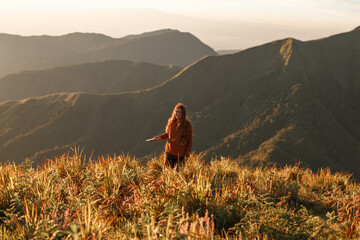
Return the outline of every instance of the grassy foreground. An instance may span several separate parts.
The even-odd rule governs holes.
[[[221,238],[236,239],[357,239],[360,235],[360,203],[359,186],[350,180],[350,175],[337,173],[333,174],[328,170],[321,170],[317,173],[295,166],[281,168],[269,167],[261,167],[254,169],[242,167],[227,159],[212,160],[210,164],[204,164],[201,155],[193,155],[179,171],[163,168],[162,157],[152,159],[144,166],[130,156],[101,157],[96,160],[85,160],[76,150],[75,153],[61,156],[36,169],[31,167],[31,163],[19,165],[13,164],[0,165],[0,239],[217,239]]]

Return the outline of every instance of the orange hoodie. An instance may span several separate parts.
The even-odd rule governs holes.
[[[161,140],[163,140],[168,139],[168,140],[165,147],[165,151],[170,154],[176,156],[182,156],[189,157],[191,152],[193,139],[193,134],[192,125],[190,121],[188,121],[189,127],[189,138],[186,144],[181,144],[181,133],[179,128],[178,128],[176,123],[171,124],[169,127],[168,131],[161,135],[160,136]]]

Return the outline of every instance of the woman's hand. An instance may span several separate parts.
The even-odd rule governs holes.
[[[159,136],[154,136],[153,138],[157,141],[161,140],[161,137]]]

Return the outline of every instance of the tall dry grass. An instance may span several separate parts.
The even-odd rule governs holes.
[[[205,164],[201,154],[191,156],[186,165],[176,169],[164,168],[161,156],[149,160],[146,165],[142,165],[135,159],[128,155],[99,157],[97,160],[85,159],[78,150],[71,154],[65,154],[35,169],[27,162],[21,165],[11,164],[0,165],[0,239],[218,239],[222,238],[233,239],[356,239],[360,237],[360,203],[359,186],[351,180],[350,175],[330,172],[327,168],[316,172],[296,166],[288,166],[283,168],[267,167],[260,167],[253,169],[238,166],[235,162],[225,158],[212,160],[209,164]]]

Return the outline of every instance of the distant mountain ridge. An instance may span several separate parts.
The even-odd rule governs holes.
[[[69,92],[108,93],[115,93],[131,91],[136,91],[153,87],[162,83],[177,74],[182,68],[170,65],[166,66],[143,62],[138,62],[126,60],[110,60],[107,61],[66,66],[36,71],[25,71],[20,73],[8,75],[0,79],[0,102],[11,100],[17,100],[32,97],[36,97],[54,93]]]
[[[217,50],[216,52],[220,55],[234,54],[239,52],[243,50],[237,49],[233,49],[235,50]]]
[[[35,36],[25,37],[14,35],[4,34],[0,34],[0,52],[2,53],[0,57],[0,78],[11,73],[15,73],[26,70],[40,70],[58,66],[100,61],[109,60],[129,60],[144,61],[159,64],[171,64],[184,67],[207,55],[218,55],[215,51],[190,33],[185,33],[174,30],[167,29],[158,31],[116,39],[101,34],[89,33],[73,33],[61,36]]]
[[[160,29],[162,30],[158,30],[150,32],[145,32],[141,34],[134,34],[128,35],[124,37],[123,38],[123,39],[128,40],[130,40],[138,38],[146,37],[159,36],[163,34],[169,33],[173,33],[175,32],[179,33],[179,31],[178,30],[166,29]]]
[[[360,30],[355,30],[318,40],[303,42],[290,38],[276,41],[242,51],[236,54],[220,56],[208,56],[188,66],[175,76],[157,87],[134,93],[97,95],[91,94],[58,94],[18,101],[12,101],[0,104],[0,157],[4,160],[21,161],[26,157],[39,161],[63,152],[71,146],[77,145],[84,146],[86,154],[110,154],[123,152],[143,156],[163,151],[164,142],[145,143],[145,139],[162,133],[172,109],[177,102],[182,102],[187,105],[194,129],[194,151],[201,152],[209,159],[214,155],[230,156],[243,163],[252,164],[294,164],[297,160],[314,169],[328,166],[335,170],[353,172],[356,177],[360,176],[360,85]]]

